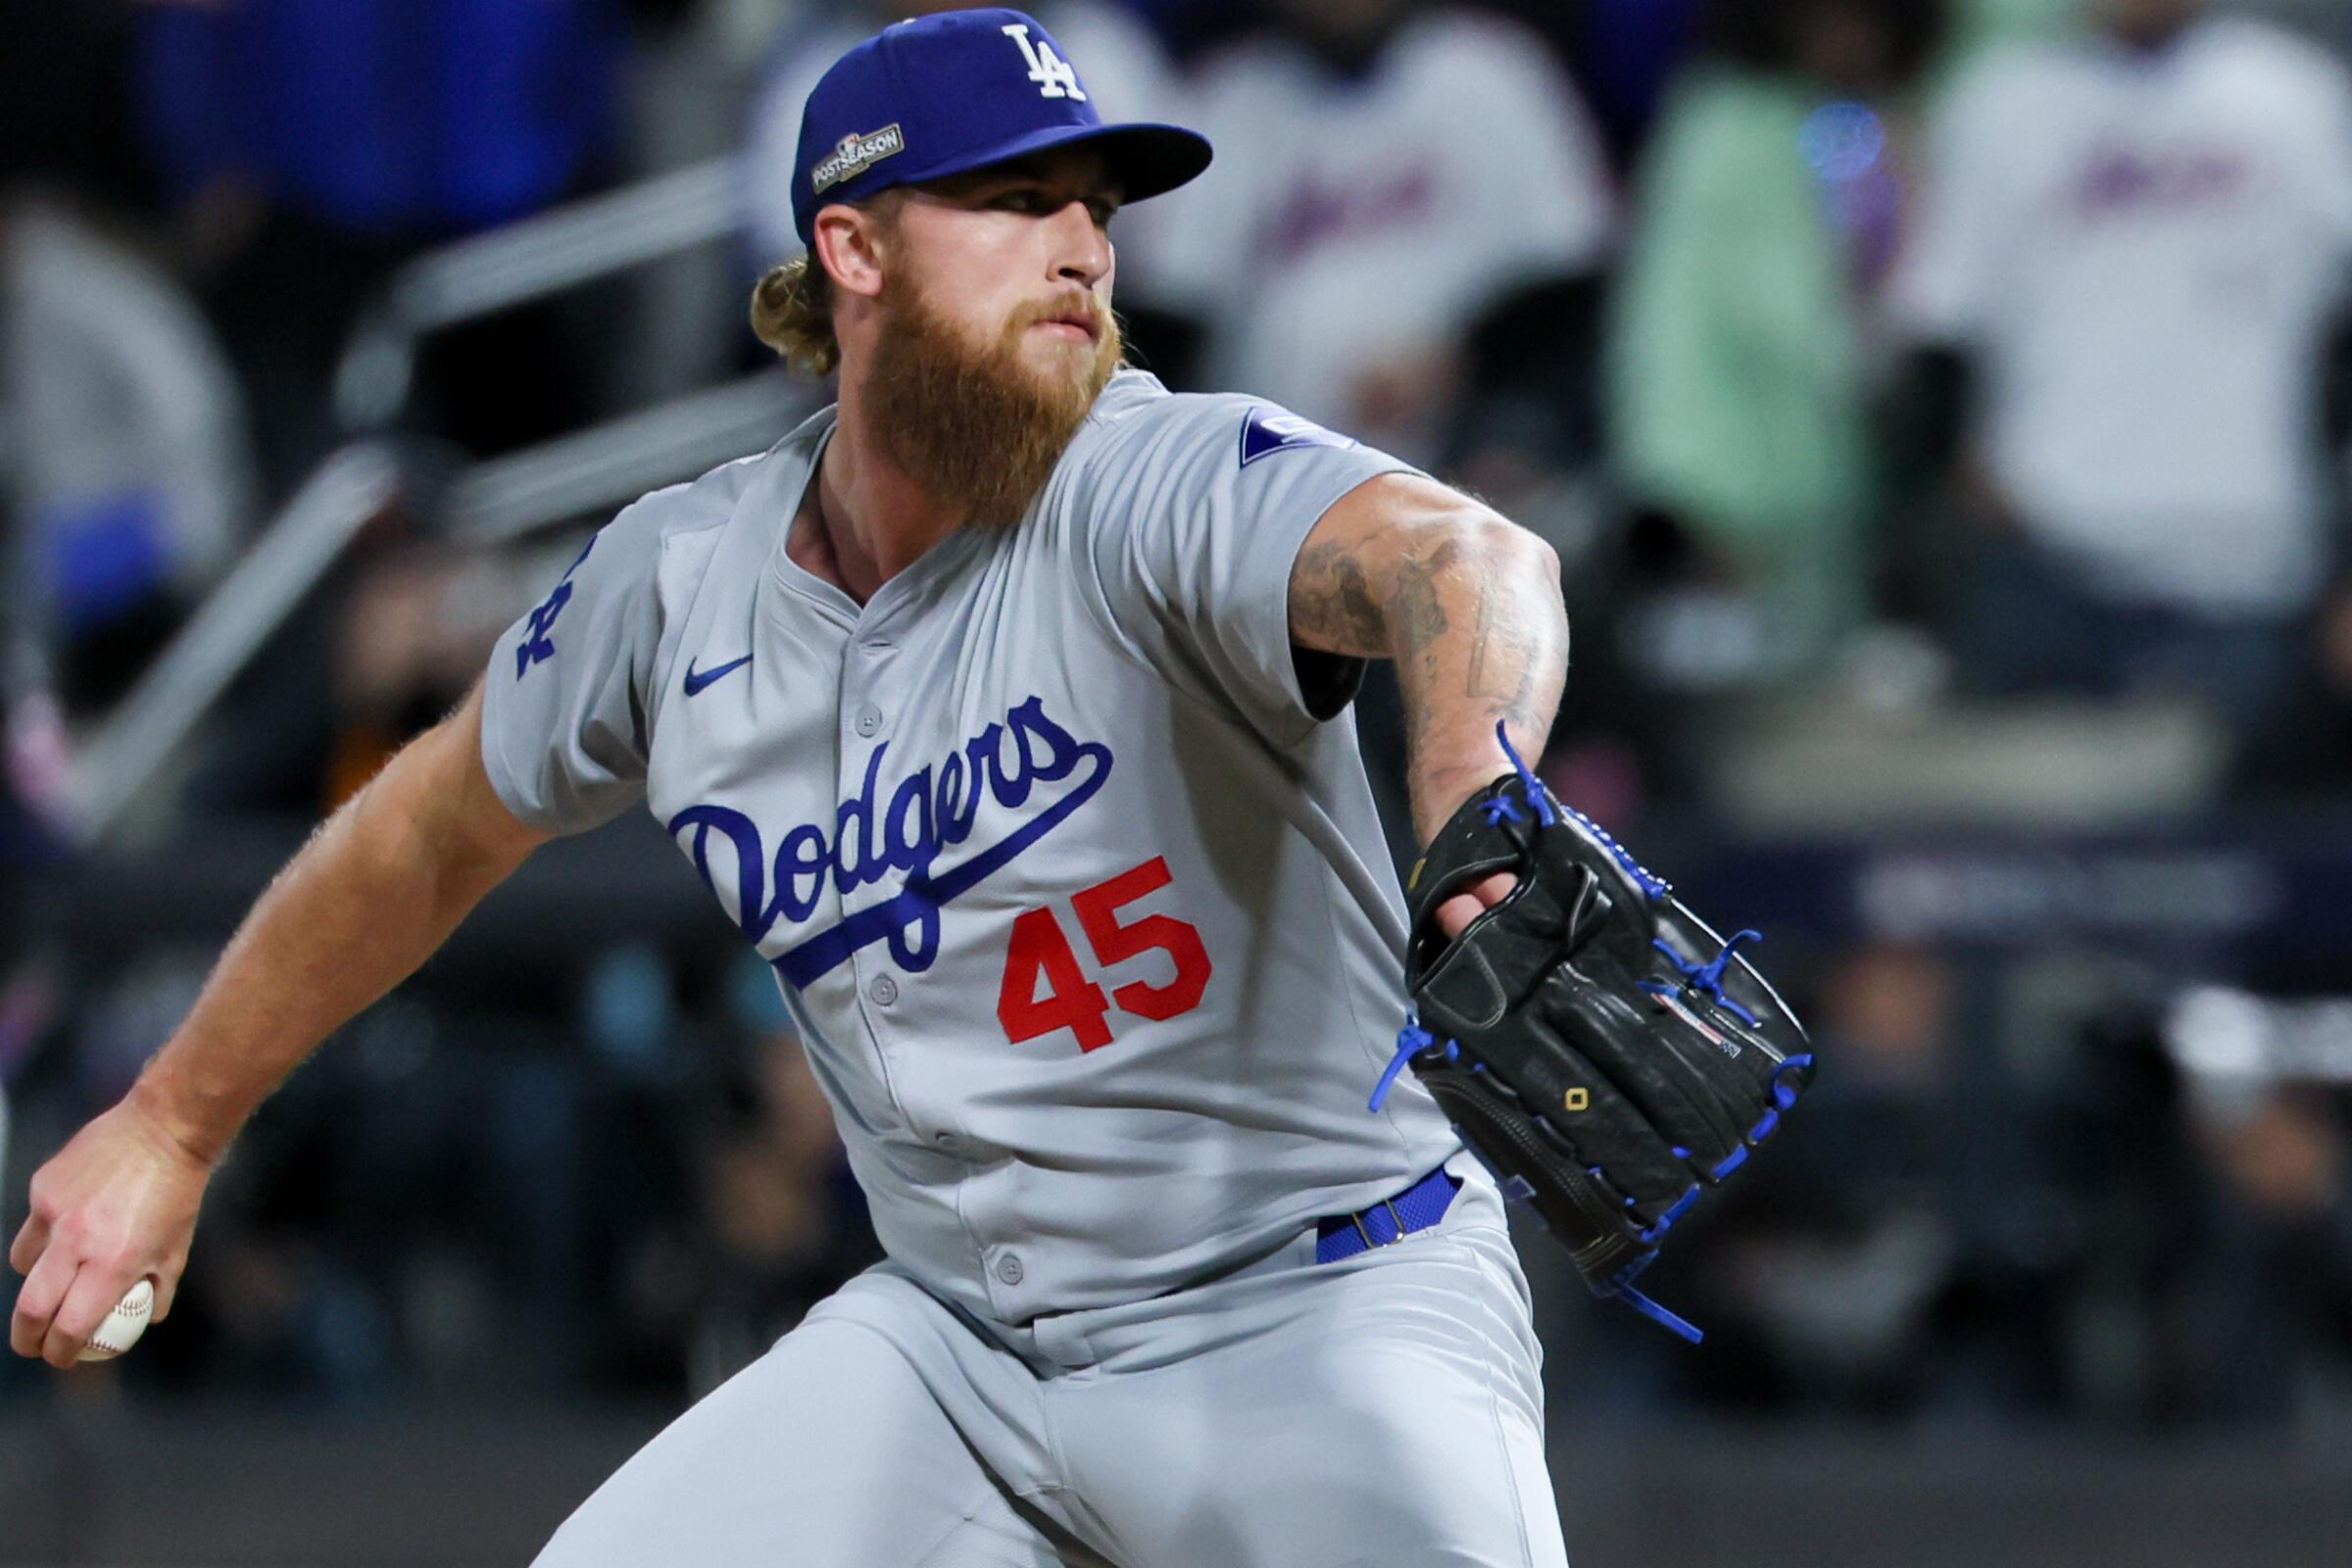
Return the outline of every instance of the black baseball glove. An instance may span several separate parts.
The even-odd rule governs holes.
[[[1596,1295],[1617,1296],[1695,1343],[1697,1331],[1629,1287],[1705,1187],[1726,1181],[1775,1129],[1813,1075],[1805,1030],[1767,982],[1733,949],[1753,931],[1723,940],[1603,830],[1550,796],[1503,740],[1515,769],[1475,796],[1439,831],[1408,884],[1412,917],[1405,981],[1416,1011],[1371,1102],[1375,1110],[1407,1060],[1509,1195],[1532,1202]],[[1450,941],[1439,927],[1435,911],[1448,898],[1497,871],[1515,875],[1516,887]]]

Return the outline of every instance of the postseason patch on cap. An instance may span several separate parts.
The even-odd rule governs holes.
[[[894,122],[875,131],[846,135],[830,156],[815,166],[811,172],[814,191],[820,192],[855,176],[873,165],[905,150],[905,140],[900,123]]]
[[[1353,440],[1331,431],[1298,416],[1260,407],[1251,409],[1244,424],[1241,435],[1240,464],[1243,468],[1272,453],[1303,447],[1322,447],[1347,450],[1358,444]]]

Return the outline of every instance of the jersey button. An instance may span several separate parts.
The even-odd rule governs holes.
[[[881,974],[874,977],[868,984],[867,993],[871,1001],[878,1005],[887,1007],[895,1004],[899,997],[899,988],[894,978],[888,974]]]
[[[999,1259],[995,1270],[997,1278],[1006,1286],[1018,1286],[1024,1277],[1024,1266],[1017,1255],[1009,1252]]]
[[[862,707],[857,711],[854,721],[855,729],[860,737],[869,738],[877,733],[883,723],[883,715],[877,707],[869,704]]]

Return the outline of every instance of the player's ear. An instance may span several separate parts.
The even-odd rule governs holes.
[[[812,253],[833,280],[836,287],[848,293],[872,298],[881,294],[884,274],[880,251],[881,225],[877,214],[845,204],[834,204],[821,209],[814,219]]]

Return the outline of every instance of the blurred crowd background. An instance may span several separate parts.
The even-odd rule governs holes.
[[[1174,386],[1256,391],[1468,486],[1558,548],[1576,659],[1544,772],[1718,917],[1767,933],[1760,958],[1817,1030],[1825,1071],[1792,1135],[1654,1271],[1656,1292],[1712,1331],[1700,1352],[1589,1301],[1532,1232],[1555,1425],[1592,1432],[1723,1417],[1968,1433],[2260,1430],[2267,1446],[2331,1444],[2352,1426],[2352,8],[2323,0],[1037,0],[1105,115],[1198,124],[1219,152],[1208,178],[1113,225],[1136,358]],[[244,905],[324,812],[464,691],[505,626],[621,502],[775,437],[824,390],[784,380],[744,321],[750,280],[793,249],[787,180],[804,94],[833,55],[913,0],[9,0],[0,54],[0,543],[4,543],[6,766],[0,777],[0,1225],[20,1223],[28,1172],[166,1038]],[[350,1027],[259,1117],[215,1187],[174,1320],[92,1387],[156,1403],[230,1395],[370,1410],[417,1397],[682,1402],[743,1364],[875,1250],[774,989],[650,821],[632,819],[536,859],[416,981]],[[1394,691],[1374,682],[1357,717],[1384,781],[1402,767]],[[94,1396],[9,1357],[0,1413]]]

